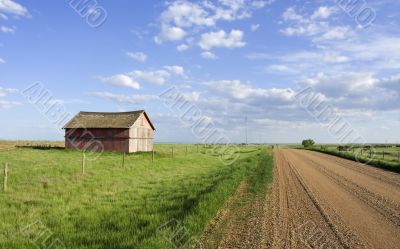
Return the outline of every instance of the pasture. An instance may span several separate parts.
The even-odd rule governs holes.
[[[377,145],[359,146],[355,145],[351,146],[329,145],[317,145],[309,149],[341,157],[352,160],[354,160],[374,166],[397,172],[400,172],[400,145]]]
[[[59,149],[44,149],[20,148],[4,145],[7,149],[0,150],[0,164],[9,163],[8,192],[0,192],[0,248],[34,248],[38,245],[54,248],[173,248],[190,243],[203,232],[208,223],[234,192],[243,180],[249,179],[255,187],[255,191],[263,191],[259,186],[265,179],[257,177],[265,171],[272,172],[272,154],[264,147],[240,147],[240,158],[230,165],[223,165],[218,156],[207,152],[206,148],[193,145],[167,145],[155,145],[156,159],[152,163],[152,153],[145,153],[126,155],[124,167],[121,153],[102,153],[96,160],[85,162],[85,174],[82,174],[82,152]],[[176,238],[177,231],[186,231]]]

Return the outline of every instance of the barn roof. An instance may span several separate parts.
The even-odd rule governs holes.
[[[140,111],[124,112],[80,112],[62,128],[66,129],[89,128],[130,128],[136,121],[140,116],[143,113],[147,119],[153,129],[155,129],[149,118],[144,110],[138,110]]]

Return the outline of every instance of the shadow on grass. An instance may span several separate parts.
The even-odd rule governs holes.
[[[24,145],[22,146],[14,146],[17,148],[29,149],[42,150],[65,150],[65,147],[58,146],[46,145]]]

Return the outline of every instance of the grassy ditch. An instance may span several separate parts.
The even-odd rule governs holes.
[[[222,165],[218,155],[211,155],[194,145],[174,145],[174,155],[170,145],[156,145],[156,159],[153,163],[151,154],[143,153],[125,156],[125,167],[122,167],[122,155],[118,153],[103,153],[97,160],[86,162],[86,175],[81,174],[82,153],[75,151],[50,149],[44,150],[18,148],[0,152],[0,163],[9,162],[8,193],[0,192],[0,248],[31,248],[44,245],[49,246],[53,243],[61,243],[68,248],[173,248],[188,243],[202,233],[209,222],[224,204],[235,192],[240,183],[247,178],[254,179],[253,191],[262,191],[262,183],[269,174],[258,162],[270,160],[259,150],[250,151],[244,147],[239,159],[230,165]],[[176,231],[186,231],[182,236],[176,237]]]

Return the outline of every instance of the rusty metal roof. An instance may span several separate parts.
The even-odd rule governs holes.
[[[149,122],[154,131],[155,129],[149,118],[144,110],[138,110],[140,111],[124,112],[80,112],[62,128],[65,129],[90,128],[130,128],[136,121],[140,116],[143,112]]]

